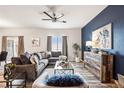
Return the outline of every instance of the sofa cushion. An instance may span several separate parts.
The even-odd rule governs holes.
[[[41,63],[41,64],[37,66],[37,71],[40,72],[40,70],[43,70],[45,66],[45,65]]]
[[[55,75],[51,76],[46,80],[46,84],[50,86],[57,86],[61,87],[74,86],[79,86],[85,82],[81,79],[83,78],[80,78],[80,76],[72,74],[69,75],[69,74],[66,75]]]
[[[38,64],[36,69],[37,73],[37,78],[40,74],[41,76],[41,73],[44,69],[46,66],[45,65],[41,63],[39,66]]]
[[[44,64],[46,66],[48,63],[48,59],[43,59],[39,60],[40,65],[41,64]]]
[[[55,62],[60,59],[58,58],[60,57],[51,57],[47,59],[50,61],[48,62]]]
[[[59,57],[61,54],[62,53],[58,51],[56,52],[51,52],[52,57]]]
[[[20,55],[20,59],[23,65],[24,64],[31,64],[30,60],[27,56],[23,54],[24,55]]]

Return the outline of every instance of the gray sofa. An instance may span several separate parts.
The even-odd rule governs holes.
[[[11,62],[12,60],[12,63],[16,64],[16,72],[19,73],[26,71],[27,75],[27,80],[29,80],[34,81],[41,73],[48,64],[48,58],[42,58],[37,60],[37,62],[32,64],[33,63],[29,62],[31,60],[27,61],[24,57],[23,61],[21,57],[12,57]]]

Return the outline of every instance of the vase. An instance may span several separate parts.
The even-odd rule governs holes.
[[[80,58],[79,57],[75,57],[75,62],[80,62]]]

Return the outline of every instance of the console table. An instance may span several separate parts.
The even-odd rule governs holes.
[[[106,54],[102,55],[104,54],[99,54],[91,52],[84,52],[84,60],[86,63],[85,67],[99,79],[101,80],[101,82],[105,83],[112,82],[113,76],[113,55]]]

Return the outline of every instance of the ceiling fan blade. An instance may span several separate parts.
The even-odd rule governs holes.
[[[58,19],[63,17],[64,15],[65,14],[61,14],[61,16],[56,19]]]
[[[67,21],[61,21],[57,20],[57,22],[67,23]]]
[[[46,12],[42,12],[51,18],[53,19],[53,17]]]
[[[67,21],[62,21],[63,23],[67,23]]]
[[[55,18],[56,15],[53,11],[53,15]]]
[[[41,19],[44,20],[53,20],[51,19]]]

